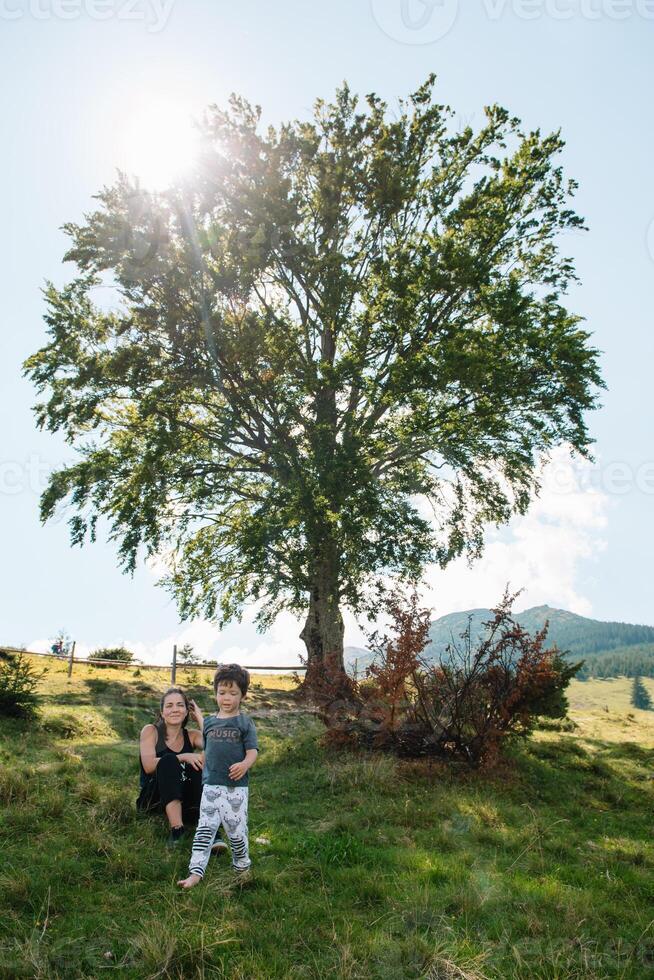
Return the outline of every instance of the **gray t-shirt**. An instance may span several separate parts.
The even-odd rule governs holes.
[[[256,730],[252,719],[242,711],[233,717],[221,718],[214,714],[205,718],[203,729],[205,752],[205,762],[202,775],[202,784],[221,785],[231,787],[248,786],[249,771],[239,780],[232,780],[229,775],[229,768],[233,763],[244,761],[246,749],[258,749]]]

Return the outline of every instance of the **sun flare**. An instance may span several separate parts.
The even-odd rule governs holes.
[[[192,122],[200,116],[196,106],[191,106],[178,100],[153,97],[133,105],[125,116],[120,138],[120,168],[138,177],[142,186],[154,191],[161,191],[190,171],[199,151],[199,135]]]

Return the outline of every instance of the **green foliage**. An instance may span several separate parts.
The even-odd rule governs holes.
[[[427,561],[445,565],[459,554],[480,555],[485,526],[524,512],[539,486],[535,468],[539,455],[562,441],[589,457],[585,413],[597,405],[598,356],[579,317],[562,304],[575,277],[571,260],[558,252],[558,236],[584,224],[569,205],[577,184],[564,176],[558,160],[565,144],[559,133],[528,131],[500,105],[486,106],[479,129],[457,126],[454,109],[435,102],[433,76],[391,110],[374,92],[360,102],[344,83],[332,103],[316,100],[312,119],[260,130],[260,109],[233,95],[226,109],[210,106],[203,132],[206,150],[194,178],[155,196],[121,176],[96,196],[100,206],[81,223],[63,225],[72,243],[65,256],[79,271],[62,289],[49,282],[45,291],[48,342],[23,365],[38,390],[37,425],[61,434],[79,450],[79,461],[53,473],[40,503],[43,520],[67,501],[72,544],[95,539],[99,516],[106,516],[124,568],[132,572],[140,555],[173,554],[165,581],[185,618],[198,614],[227,621],[261,598],[256,624],[267,627],[284,607],[301,613],[317,585],[330,598],[332,621],[341,603],[374,616],[389,575],[416,582]],[[108,272],[116,288],[113,313],[94,306],[93,292]],[[423,494],[442,514],[436,525],[420,515],[413,498]]]
[[[31,662],[23,653],[0,650],[0,715],[28,719],[36,716],[40,700],[37,689],[40,680],[47,672],[47,667],[38,672]]]
[[[530,713],[535,717],[558,719],[565,719],[568,713],[569,705],[566,691],[570,681],[577,675],[583,665],[583,661],[572,663],[568,661],[563,653],[554,647],[552,655],[548,660],[548,667],[553,676],[552,681],[543,687],[532,699],[529,706]]]
[[[200,663],[200,658],[194,655],[193,647],[189,644],[186,644],[178,648],[177,655],[178,662],[187,665],[192,665]]]
[[[631,694],[631,702],[633,706],[642,710],[652,710],[652,700],[640,677],[635,675],[633,682]]]
[[[580,680],[596,677],[612,677],[621,676],[632,677],[639,676],[654,677],[654,643],[647,643],[626,646],[593,656],[588,656],[578,675]]]
[[[120,662],[129,664],[135,662],[135,654],[124,647],[120,646],[118,647],[104,648],[100,648],[90,653],[88,657],[89,662],[104,660]]]

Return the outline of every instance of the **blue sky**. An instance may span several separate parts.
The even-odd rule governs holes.
[[[60,437],[36,431],[30,409],[35,394],[20,373],[21,361],[44,342],[42,286],[47,278],[62,285],[75,271],[60,261],[68,242],[59,227],[93,209],[92,195],[114,180],[116,167],[152,173],[175,151],[145,125],[148,106],[157,120],[168,107],[174,120],[237,92],[263,107],[265,122],[308,117],[315,97],[330,98],[344,78],[361,95],[374,90],[390,102],[416,88],[432,70],[438,74],[437,98],[455,109],[458,124],[480,125],[484,106],[497,101],[542,133],[560,128],[567,143],[561,163],[580,182],[574,208],[587,219],[589,233],[569,235],[564,250],[574,257],[580,282],[568,296],[569,307],[586,318],[609,390],[601,394],[602,408],[588,416],[596,464],[578,464],[562,448],[544,473],[544,492],[527,515],[501,530],[489,530],[485,558],[470,570],[464,560],[426,576],[425,602],[438,614],[495,602],[508,579],[513,588],[526,587],[515,609],[543,602],[599,618],[653,624],[654,470],[652,400],[654,257],[654,101],[654,0],[465,0],[334,0],[330,3],[191,0],[0,0],[0,51],[2,150],[0,165],[5,219],[0,244],[2,271],[0,514],[4,558],[0,567],[0,642],[44,646],[61,626],[77,639],[80,650],[123,641],[146,659],[168,658],[173,642],[193,642],[198,652],[255,663],[293,663],[303,650],[296,621],[283,616],[269,635],[256,634],[249,615],[221,633],[207,623],[180,624],[173,603],[156,584],[156,569],[140,568],[133,579],[119,572],[111,542],[71,550],[64,521],[40,527],[37,500],[46,472],[71,456]],[[363,636],[347,613],[346,643],[362,643]]]

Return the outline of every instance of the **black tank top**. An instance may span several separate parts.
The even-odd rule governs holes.
[[[191,753],[195,750],[192,744],[186,726],[182,729],[184,741],[182,749],[175,752],[166,744],[165,737],[165,727],[157,727],[158,736],[155,749],[157,758],[161,758],[164,754],[172,754]],[[148,776],[154,774],[146,774],[142,762],[141,757],[139,752],[140,772],[140,783],[142,788],[145,783]]]

